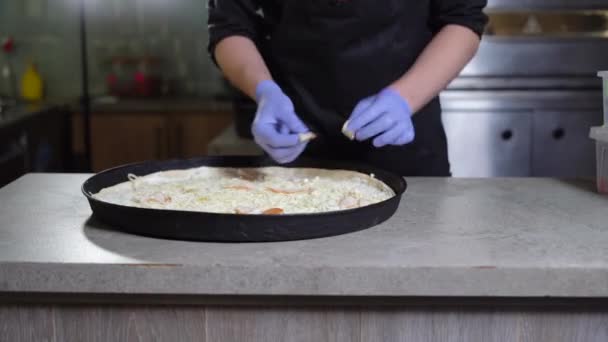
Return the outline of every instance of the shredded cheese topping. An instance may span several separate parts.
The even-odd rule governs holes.
[[[350,209],[373,204],[389,199],[395,195],[392,189],[372,176],[352,171],[316,169],[271,167],[261,168],[233,168],[202,167],[191,169],[159,172],[140,177],[128,174],[128,181],[103,189],[93,196],[102,201],[134,207],[219,213],[276,215],[303,213],[317,213]]]

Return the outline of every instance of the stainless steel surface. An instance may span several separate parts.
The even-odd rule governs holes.
[[[442,92],[441,97],[443,111],[496,111],[503,112],[524,111],[545,110],[549,109],[558,110],[578,111],[582,110],[587,111],[599,111],[601,114],[603,102],[601,90],[545,90],[531,89],[529,90],[488,90],[484,91],[476,90],[451,90]]]
[[[588,137],[590,127],[601,125],[602,118],[596,111],[590,112],[550,112],[535,112],[533,127],[534,127],[532,151],[533,151],[532,176],[538,176],[551,175],[564,178],[581,177],[592,179],[595,175],[595,143]]]
[[[530,174],[531,134],[531,113],[521,112],[507,115],[497,112],[450,112],[444,114],[443,119],[449,143],[449,154],[452,174],[456,177],[516,176],[526,176]]]
[[[520,81],[525,88],[525,82],[530,82],[532,78],[542,77],[546,83],[543,87],[550,88],[570,87],[579,83],[586,87],[601,88],[601,83],[596,76],[597,70],[608,70],[608,40],[578,38],[574,39],[518,38],[498,38],[488,37],[483,40],[476,56],[462,73],[460,77],[505,78],[507,82],[500,83],[499,86],[506,84],[516,85]],[[573,76],[576,83],[571,84]]]
[[[597,71],[608,69],[608,61],[605,57],[608,53],[608,1],[589,0],[583,1],[559,0],[490,0],[486,11],[490,17],[490,22],[477,54],[458,79],[449,86],[453,89],[543,89],[600,88],[601,84],[595,77]]]
[[[457,177],[534,176],[555,177],[588,178],[593,176],[595,165],[593,153],[593,143],[588,137],[589,127],[598,125],[602,119],[602,96],[600,91],[447,91],[442,94],[443,120],[448,140],[450,161],[453,175]]]
[[[587,89],[597,89],[599,84],[597,79],[589,76],[568,76],[558,77],[540,76],[531,78],[523,77],[512,77],[507,75],[499,76],[467,76],[463,75],[454,80],[447,89],[454,90],[473,90],[477,91],[490,90],[510,90],[533,89],[553,90],[560,89],[566,90]]]

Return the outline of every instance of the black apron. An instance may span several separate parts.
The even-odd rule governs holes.
[[[437,97],[413,117],[416,134],[415,142],[404,146],[373,147],[370,141],[354,143],[341,134],[341,127],[348,118],[358,101],[375,94],[402,76],[414,63],[417,57],[432,39],[431,31],[420,30],[426,36],[408,40],[406,33],[413,25],[426,25],[429,10],[427,1],[382,0],[384,1],[354,0],[274,0],[282,2],[282,10],[263,49],[266,60],[275,79],[294,103],[296,112],[319,138],[311,142],[305,153],[309,157],[361,162],[392,171],[405,176],[450,176],[446,138],[441,121],[441,108]]]

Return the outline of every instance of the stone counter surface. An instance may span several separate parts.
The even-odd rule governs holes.
[[[341,236],[297,242],[243,244],[203,243],[162,240],[125,234],[90,219],[91,211],[79,187],[89,175],[45,174],[29,174],[0,190],[0,293],[27,292],[122,294],[232,295],[369,296],[580,297],[608,297],[608,198],[595,194],[593,183],[543,179],[447,179],[411,178],[398,212],[388,221],[371,229]]]

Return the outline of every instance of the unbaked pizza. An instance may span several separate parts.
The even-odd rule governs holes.
[[[104,189],[92,196],[98,200],[126,206],[145,208],[254,215],[258,214],[267,215],[317,213],[351,209],[365,206],[384,201],[396,195],[392,189],[374,176],[352,171],[304,168],[263,167],[259,168],[228,168],[207,166],[183,170],[162,171],[139,177],[130,174],[125,182]]]

